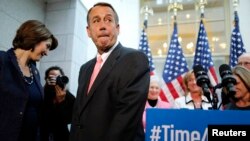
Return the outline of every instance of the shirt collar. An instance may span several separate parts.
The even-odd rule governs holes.
[[[186,95],[186,105],[188,103],[193,102],[190,92]],[[203,95],[201,95],[202,102],[209,103],[210,103],[207,98]]]
[[[102,66],[107,59],[111,53],[117,46],[119,42],[118,40],[114,45],[114,46],[111,47],[108,52],[105,52],[101,55],[99,53],[98,52],[96,57],[101,56],[101,57],[103,61],[102,64]]]

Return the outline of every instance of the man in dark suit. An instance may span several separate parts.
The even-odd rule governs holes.
[[[98,50],[97,57],[89,61],[80,68],[77,96],[73,112],[73,116],[70,137],[70,141],[144,141],[144,133],[142,123],[142,116],[146,101],[149,85],[149,81],[150,77],[149,72],[149,66],[147,56],[137,50],[123,47],[117,40],[119,33],[119,22],[117,13],[111,5],[107,3],[97,3],[88,11],[87,20],[88,24],[87,29],[88,35],[94,42]],[[101,58],[101,68],[91,87],[90,82],[95,71],[96,58]]]

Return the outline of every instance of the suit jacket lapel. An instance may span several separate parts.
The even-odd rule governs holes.
[[[107,76],[112,69],[115,64],[116,64],[117,60],[117,59],[120,55],[119,51],[120,53],[119,47],[120,49],[120,44],[118,44],[118,46],[113,51],[107,59],[103,65],[97,77],[96,78],[95,82],[93,84],[91,89],[90,90],[88,95],[93,95],[93,94],[96,89]]]
[[[43,88],[40,81],[40,75],[38,71],[35,66],[36,65],[31,64],[31,68],[33,68],[31,70],[33,74],[34,80],[37,84],[39,88],[39,90],[43,98],[44,98],[44,95]]]
[[[43,89],[43,88],[40,81],[40,75],[36,67],[35,62],[30,62],[31,64],[31,70],[33,74],[34,79],[34,83],[35,82],[37,83],[39,88],[39,92],[41,93],[42,97],[44,96]],[[17,59],[14,53],[14,51],[15,50],[11,49],[7,51],[9,56],[11,59],[11,61],[17,71],[18,73],[19,71],[19,75],[18,75],[21,81],[19,82],[24,82],[22,76],[23,75],[18,65]],[[22,86],[26,88],[25,83],[20,83]],[[26,93],[28,97],[28,93],[26,91]]]
[[[84,110],[85,107],[89,101],[95,93],[94,93],[98,87],[103,81],[107,76],[112,69],[113,67],[117,62],[118,57],[120,56],[120,52],[121,44],[118,44],[118,45],[113,51],[107,59],[103,65],[99,73],[88,94],[89,95],[84,98],[86,99],[80,102],[84,102],[80,105],[82,105],[81,111]],[[87,94],[87,89],[88,85],[84,85],[85,87],[84,94]],[[91,78],[92,71],[90,71],[89,75]],[[88,84],[90,80],[90,77],[87,81]],[[94,70],[92,69],[94,68],[90,69],[88,70]]]
[[[88,87],[92,73],[92,72],[94,68],[95,62],[94,60],[96,59],[93,59],[93,60],[87,69],[86,72],[82,71],[84,72],[80,72],[85,74],[82,74],[78,77],[83,77],[78,79],[84,79],[81,84],[79,84],[78,92],[76,93],[78,93],[77,97],[79,97],[79,101],[78,102],[80,107],[79,109],[79,113],[80,113],[86,104],[88,100],[86,99],[89,99],[89,96],[86,96],[87,94]]]
[[[17,75],[19,79],[19,80],[16,81],[24,82],[22,76],[23,75],[19,67],[16,56],[13,49],[9,49],[7,52],[8,56],[11,58],[11,62],[14,66],[14,67],[19,74],[20,75]],[[25,90],[26,88],[25,83],[20,83],[24,89]],[[26,91],[25,93],[27,94],[24,96],[28,97],[28,93]]]

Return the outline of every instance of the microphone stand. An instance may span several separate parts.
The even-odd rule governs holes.
[[[214,110],[218,109],[217,104],[218,106],[218,97],[216,93],[215,94],[215,89],[212,95],[213,96],[213,100],[212,102],[213,104],[213,108]]]
[[[212,85],[209,85],[209,87],[206,87],[202,86],[202,91],[203,89],[204,96],[206,96],[208,100],[212,105],[212,109],[214,110],[218,109],[218,100],[219,102],[218,97],[216,93],[217,92],[215,92],[218,87],[218,86],[213,87]],[[211,96],[210,92],[212,92],[212,98],[211,100]]]
[[[217,107],[219,101],[218,98],[218,96],[216,92],[216,89],[221,88],[222,88],[222,84],[221,83],[217,84],[214,88],[213,86],[212,93],[213,91],[212,96],[213,98],[212,103],[213,109],[216,109],[214,110],[218,109],[218,105]]]

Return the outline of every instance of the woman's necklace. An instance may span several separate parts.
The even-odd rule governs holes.
[[[28,65],[29,70],[30,74],[30,77],[25,76],[23,72],[22,71],[20,64],[18,63],[21,73],[25,82],[30,85],[33,83],[33,78],[34,80],[32,70],[30,65]]]
[[[23,75],[24,80],[27,84],[31,85],[33,82],[33,75],[32,70],[29,64],[30,77],[27,77]],[[28,81],[28,79],[29,79],[29,80]]]

